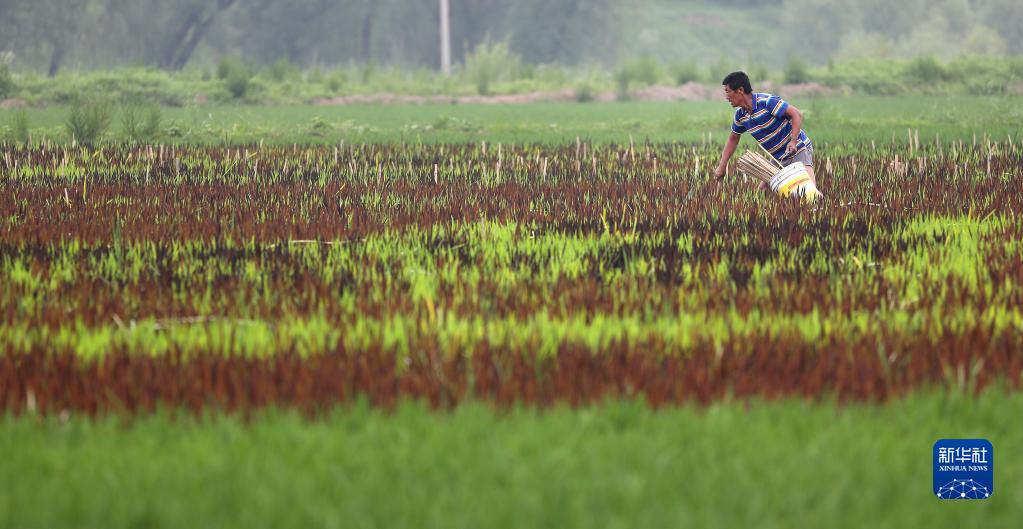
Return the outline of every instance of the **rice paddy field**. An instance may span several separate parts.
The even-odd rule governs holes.
[[[715,138],[669,141],[590,140],[379,142],[83,146],[61,143],[3,146],[0,244],[0,527],[324,526],[361,527],[595,526],[684,525],[787,527],[1010,526],[1023,515],[1023,426],[1022,252],[1023,154],[1013,131],[993,136],[906,110],[887,119],[907,126],[873,142],[829,128],[817,148],[817,181],[825,197],[810,205],[767,195],[734,169],[721,181],[709,177],[721,149]],[[944,437],[988,438],[999,452],[992,498],[975,502],[938,502],[930,491],[931,446]]]

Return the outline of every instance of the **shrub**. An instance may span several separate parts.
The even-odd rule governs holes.
[[[14,111],[12,121],[11,133],[12,139],[16,142],[27,145],[31,141],[30,124],[27,109],[21,108]]]
[[[139,109],[136,105],[130,105],[121,108],[121,120],[122,132],[125,138],[129,142],[136,142],[139,138],[141,126],[141,113]]]
[[[809,80],[808,68],[805,62],[797,57],[793,57],[788,60],[785,68],[784,77],[786,83],[795,84],[807,83]]]
[[[321,68],[317,66],[308,71],[305,78],[306,82],[314,84],[323,84],[325,75]]]
[[[594,90],[592,84],[587,81],[578,84],[575,90],[575,100],[580,103],[591,102],[594,100]]]
[[[661,68],[657,61],[652,55],[644,54],[634,61],[625,65],[629,73],[631,81],[641,86],[647,86],[652,85],[658,82],[661,76]]]
[[[244,97],[248,91],[251,79],[253,75],[248,65],[239,59],[225,58],[219,63],[217,73],[219,79],[223,81],[226,88],[233,98],[239,99]]]
[[[967,90],[972,94],[989,96],[1002,95],[1006,92],[1007,88],[1005,84],[1000,79],[982,78],[968,78],[965,83]]]
[[[243,98],[247,93],[251,79],[251,74],[246,67],[231,72],[225,81],[225,85],[227,89],[234,98]]]
[[[307,129],[307,133],[313,136],[317,136],[321,137],[330,133],[335,128],[331,124],[319,116],[314,116],[311,123]]]
[[[516,77],[522,79],[532,79],[536,78],[537,74],[537,67],[532,64],[526,63],[521,65],[516,73]]]
[[[9,66],[6,62],[0,62],[0,99],[6,99],[14,93],[15,89],[15,84]]]
[[[694,82],[699,80],[699,72],[694,63],[690,62],[679,62],[673,64],[670,69],[672,78],[677,85],[683,85],[690,82]]]
[[[946,79],[947,73],[945,69],[934,57],[926,56],[919,57],[911,61],[906,68],[905,75],[912,84],[921,83],[933,83],[942,81]]]
[[[621,66],[615,73],[613,77],[617,88],[617,98],[621,101],[629,100],[629,90],[631,82],[631,75],[627,68]]]
[[[331,92],[335,93],[339,92],[344,85],[347,79],[343,71],[338,71],[329,77],[327,81],[327,87]]]
[[[223,57],[217,65],[216,75],[218,80],[226,80],[233,68],[237,67],[239,61],[236,59],[228,57]]]
[[[1010,59],[1006,59],[1008,74],[1010,80],[1023,80],[1023,57],[1014,57]]]
[[[161,116],[160,108],[156,105],[150,105],[145,108],[133,105],[122,108],[121,117],[122,131],[127,141],[132,142],[149,142],[155,140],[158,135],[160,126]]]
[[[768,80],[769,74],[767,67],[762,64],[758,64],[751,67],[749,73],[750,79],[751,77],[753,83],[760,83]]]
[[[708,66],[707,71],[707,81],[714,84],[720,84],[725,77],[730,73],[738,69],[723,56],[719,56],[718,60],[714,63]]]
[[[377,69],[375,64],[373,61],[369,61],[360,68],[361,81],[364,85],[369,83],[374,77]]]
[[[292,64],[287,58],[280,58],[268,67],[267,68],[267,73],[270,79],[276,82],[283,82],[284,80],[293,78],[298,76],[299,71],[297,67]]]
[[[645,54],[637,59],[626,63],[622,65],[615,71],[614,78],[617,89],[618,100],[625,100],[629,98],[629,89],[634,84],[642,86],[648,86],[654,84],[660,79],[661,73],[660,65],[651,55]]]
[[[483,95],[489,94],[491,85],[508,76],[513,72],[517,70],[521,61],[517,55],[510,52],[507,43],[494,43],[484,42],[476,47],[475,51],[466,57],[465,64],[465,71],[466,75],[476,88],[478,94]]]
[[[110,101],[123,101],[135,103],[150,102],[168,106],[181,106],[193,100],[198,83],[182,74],[151,70],[131,69],[116,69],[77,74],[62,74],[55,78],[34,79],[28,76],[23,77],[19,85],[19,91],[31,95],[33,102],[69,105],[76,99],[86,99],[97,97]]]
[[[160,107],[154,104],[148,107],[146,111],[145,116],[141,130],[142,139],[146,141],[156,140],[159,135],[162,118],[162,113]]]
[[[88,145],[95,144],[102,136],[110,125],[112,112],[109,103],[100,100],[84,101],[77,99],[72,102],[68,119],[65,124],[67,130],[72,137],[79,142]]]
[[[977,25],[972,28],[963,41],[963,46],[968,54],[984,56],[1001,56],[1005,55],[1008,49],[1008,43],[995,29],[982,25]]]

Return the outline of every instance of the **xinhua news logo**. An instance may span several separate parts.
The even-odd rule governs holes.
[[[992,444],[987,439],[940,439],[933,446],[933,492],[939,498],[945,500],[983,500],[989,498],[993,492],[993,465],[994,457]]]

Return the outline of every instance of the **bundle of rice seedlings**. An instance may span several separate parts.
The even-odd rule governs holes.
[[[757,153],[750,151],[746,151],[739,159],[737,163],[738,169],[745,174],[766,183],[778,172],[778,167]]]
[[[783,197],[794,197],[801,198],[804,202],[811,203],[822,195],[811,178],[802,163],[797,162],[782,168],[756,153],[746,152],[740,158],[737,165],[740,171],[761,181],[774,192]]]

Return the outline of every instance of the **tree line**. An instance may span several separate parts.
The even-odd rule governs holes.
[[[614,67],[643,53],[702,62],[722,59],[686,49],[677,35],[708,30],[684,14],[714,12],[723,24],[707,41],[733,41],[759,57],[778,57],[778,64],[795,57],[820,64],[831,58],[879,58],[929,55],[941,58],[964,54],[993,55],[1023,53],[1023,3],[1018,0],[722,0],[712,3],[688,0],[449,0],[452,59],[460,64],[482,43],[502,43],[526,64],[555,63],[568,66],[595,64]],[[172,71],[199,64],[208,67],[227,55],[259,65],[285,60],[300,67],[381,64],[412,68],[440,69],[441,62],[438,0],[0,0],[0,52],[13,57],[17,67],[54,74],[63,69],[92,69],[120,65],[152,67]],[[652,18],[635,16],[642,13],[665,13],[659,22],[666,37],[644,48],[644,26]],[[756,47],[742,39],[756,33]],[[730,14],[746,14],[741,21]]]
[[[53,75],[68,65],[87,68],[120,65],[146,66],[178,71],[200,56],[236,55],[254,63],[266,64],[284,59],[301,66],[323,65],[332,66],[350,62],[390,64],[413,67],[440,68],[439,8],[437,0],[0,0],[0,51],[12,52],[19,64],[32,66]],[[480,43],[506,41],[525,61],[537,63],[613,62],[621,37],[618,10],[630,0],[450,0],[452,55],[459,62]]]

